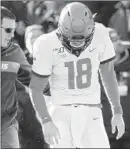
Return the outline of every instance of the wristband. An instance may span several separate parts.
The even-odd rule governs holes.
[[[112,109],[112,113],[113,115],[118,114],[123,115],[123,111],[121,106],[117,106],[119,107],[113,107]]]

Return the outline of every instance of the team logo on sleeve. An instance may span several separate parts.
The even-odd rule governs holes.
[[[60,47],[62,48],[56,48],[52,50],[58,54],[64,53],[64,47]]]
[[[64,58],[65,56],[66,58],[66,54],[63,52],[65,52],[65,48],[63,47],[59,47],[61,48],[57,48],[53,49],[54,52]]]

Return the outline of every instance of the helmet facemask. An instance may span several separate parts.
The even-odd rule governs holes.
[[[70,39],[70,38],[65,36],[60,32],[59,31],[60,36],[58,36],[62,43],[69,52],[76,55],[77,56],[79,56],[81,53],[83,51],[90,45],[93,38],[94,30],[94,28],[92,32],[87,38],[86,38],[82,36],[74,36],[74,37]]]
[[[91,42],[93,37],[95,25],[93,17],[91,12],[88,7],[83,4],[79,2],[74,2],[69,4],[62,10],[59,20],[58,31],[58,33],[60,38],[59,38],[68,51],[77,56],[79,56],[83,50],[85,50],[89,45]]]

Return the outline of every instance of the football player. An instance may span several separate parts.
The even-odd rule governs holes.
[[[81,3],[77,2],[73,2],[65,6],[62,11],[59,20],[59,25],[57,29],[50,33],[41,36],[35,41],[34,45],[35,55],[32,70],[32,77],[30,85],[31,92],[34,103],[41,116],[46,142],[55,148],[71,148],[75,147],[86,148],[108,148],[110,147],[106,131],[105,130],[102,115],[100,95],[100,86],[98,78],[98,71],[100,73],[105,90],[111,105],[112,113],[112,132],[115,133],[118,129],[117,139],[121,138],[125,131],[125,127],[122,115],[123,115],[122,107],[120,103],[120,98],[119,96],[117,82],[114,70],[113,61],[115,54],[114,48],[109,36],[108,30],[101,24],[95,23],[91,12],[88,7]],[[48,112],[42,92],[48,82],[49,79],[50,84],[52,108]]]

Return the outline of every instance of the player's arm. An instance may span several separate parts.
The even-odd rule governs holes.
[[[111,41],[110,36],[109,38],[109,33],[104,30],[105,34],[104,36],[103,43],[105,44],[104,49],[101,53],[100,58],[100,65],[99,70],[103,84],[106,94],[111,105],[112,113],[113,114],[111,122],[112,128],[112,133],[115,133],[117,127],[118,133],[116,139],[118,139],[122,137],[125,131],[125,127],[122,115],[123,115],[122,107],[120,101],[120,96],[118,90],[118,86],[116,77],[114,69],[114,64],[113,60],[115,56],[115,52],[113,44]]]
[[[113,116],[112,117],[111,123],[112,127],[112,133],[115,133],[116,131],[116,127],[118,131],[116,138],[116,139],[120,139],[123,135],[125,132],[125,126],[123,118],[123,112],[122,107],[120,102],[120,98],[118,90],[118,86],[116,76],[115,74],[113,61],[111,61],[100,65],[100,71],[101,77],[104,87],[106,94],[111,105],[112,113]]]
[[[39,38],[38,38],[34,44],[33,49],[35,54],[34,55],[34,59],[32,69],[32,73],[30,85],[30,88],[32,100],[36,108],[40,115],[43,122],[43,123],[51,120],[51,119],[48,112],[45,100],[43,94],[43,89],[44,91],[46,87],[49,81],[48,82],[49,76],[50,76],[52,72],[53,62],[53,57],[51,49],[49,46],[50,45],[44,36],[43,36]]]
[[[51,118],[48,112],[48,110],[46,104],[45,99],[43,95],[43,91],[46,87],[48,83],[48,80],[49,76],[39,76],[34,73],[36,72],[32,72],[31,80],[30,85],[31,92],[29,93],[31,93],[32,101],[37,110],[38,111],[43,123],[45,123],[51,121]]]
[[[102,81],[106,94],[111,105],[113,114],[123,114],[122,109],[120,102],[120,97],[118,89],[118,85],[115,72],[114,69],[114,62],[112,61],[111,61],[101,64],[100,65],[99,71],[101,76]]]
[[[107,29],[102,25],[102,37],[103,35],[102,43],[104,46],[104,47],[100,53],[100,65],[99,70],[104,88],[109,101],[111,105],[113,114],[122,114],[122,110],[120,102],[120,98],[118,90],[118,85],[115,72],[114,69],[114,61],[113,61],[116,55],[115,54],[115,50],[112,42],[109,36],[109,33]]]
[[[52,48],[50,45],[50,40],[47,40],[46,34],[45,36],[42,36],[37,39],[34,44],[34,48],[33,50],[35,51],[34,60],[32,68],[32,75],[30,85],[30,94],[35,107],[39,114],[42,120],[44,128],[44,134],[46,143],[51,144],[55,144],[53,143],[58,142],[59,136],[60,138],[58,129],[52,121],[47,108],[44,96],[43,95],[43,91],[46,87],[48,83],[48,79],[51,74],[52,74],[53,70],[53,55]]]

